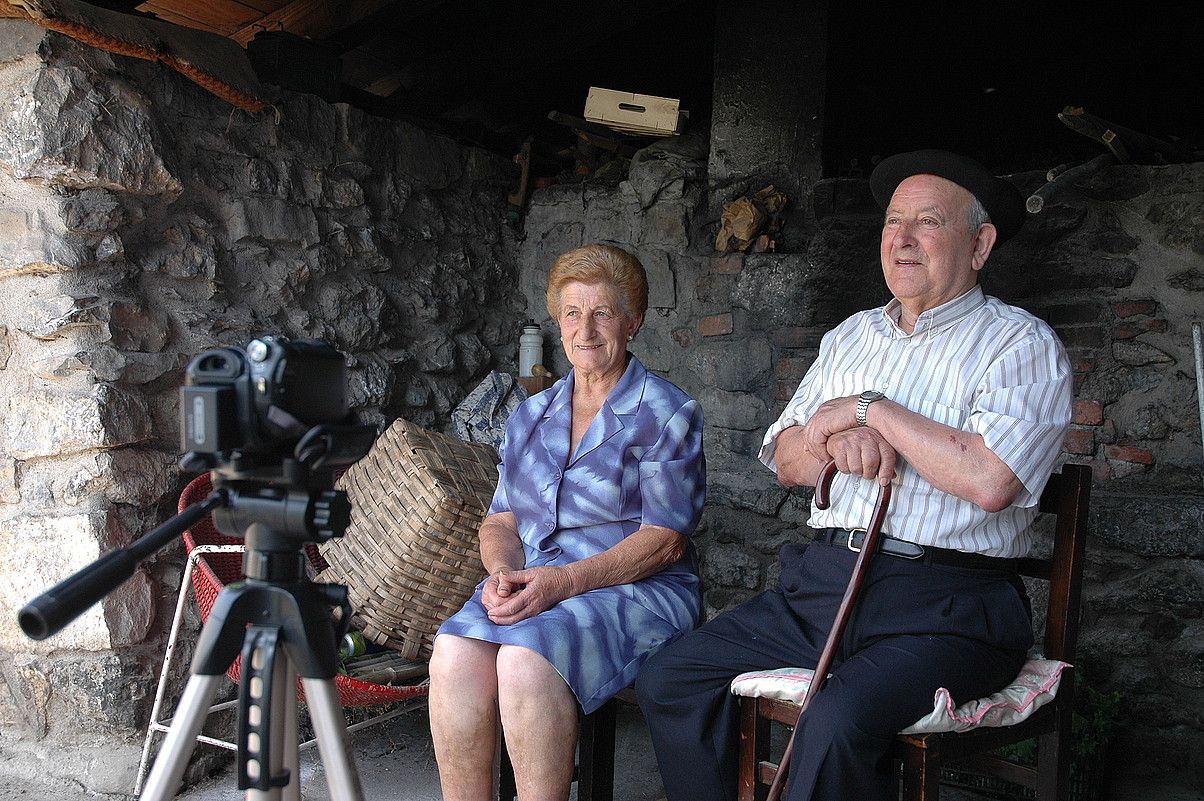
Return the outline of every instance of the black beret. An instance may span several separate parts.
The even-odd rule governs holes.
[[[997,230],[996,248],[1019,230],[1025,220],[1025,207],[1023,199],[1014,185],[993,175],[982,165],[973,159],[943,150],[927,149],[893,155],[880,162],[870,176],[871,189],[876,200],[883,209],[887,208],[897,186],[908,177],[921,174],[935,175],[951,181],[971,192],[985,208]]]

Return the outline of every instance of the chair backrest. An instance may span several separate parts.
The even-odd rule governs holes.
[[[1051,476],[1041,496],[1039,510],[1056,516],[1053,553],[1049,558],[1026,558],[1019,560],[1019,572],[1023,575],[1046,580],[1050,583],[1046,618],[1043,654],[1047,658],[1073,662],[1077,641],[1083,568],[1087,530],[1087,520],[1092,472],[1088,466],[1066,463],[1060,473]]]

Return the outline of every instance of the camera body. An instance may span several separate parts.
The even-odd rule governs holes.
[[[345,423],[349,411],[345,394],[346,372],[344,357],[338,350],[322,342],[302,341],[292,342],[282,337],[267,336],[251,341],[244,350],[228,347],[209,349],[198,354],[186,367],[185,386],[181,389],[182,451],[219,463],[229,462],[233,456],[264,462],[289,457],[299,439],[314,426]]]

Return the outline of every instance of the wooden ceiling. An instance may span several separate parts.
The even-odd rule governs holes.
[[[522,2],[418,0],[86,0],[92,4],[125,13],[143,15],[230,38],[253,51],[269,39],[287,39],[296,74],[319,69],[338,95],[312,89],[329,100],[352,103],[380,116],[431,121],[461,138],[510,152],[551,109],[580,114],[589,85],[677,97],[704,92],[709,103],[711,47],[710,0],[610,0],[600,3],[566,3],[561,0],[526,0]],[[267,81],[302,90],[286,74]],[[664,34],[675,29],[688,32],[684,41]],[[679,26],[678,19],[708,18]],[[312,47],[313,58],[305,58],[305,47]]]

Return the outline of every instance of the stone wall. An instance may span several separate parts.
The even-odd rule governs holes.
[[[1114,765],[1118,774],[1159,771],[1193,785],[1204,773],[1204,618],[1204,477],[1192,362],[1191,323],[1204,317],[1204,164],[1159,167],[1115,166],[1065,191],[987,264],[983,280],[987,291],[1028,309],[1051,323],[1067,345],[1076,372],[1074,423],[1065,443],[1065,458],[1092,465],[1095,477],[1080,658],[1101,689],[1121,691],[1125,718],[1116,747],[1130,758]],[[785,236],[793,252],[723,255],[712,252],[716,221],[705,212],[727,198],[706,198],[699,144],[687,141],[656,144],[636,155],[628,180],[614,189],[576,185],[543,189],[534,194],[519,258],[529,306],[548,332],[558,375],[567,367],[543,307],[544,274],[557,252],[596,239],[632,248],[649,268],[654,308],[631,348],[648,366],[699,398],[707,420],[708,504],[698,535],[708,614],[736,604],[776,581],[776,552],[785,541],[808,537],[809,490],[785,491],[755,458],[765,428],[778,415],[816,355],[821,334],[855,310],[882,304],[889,298],[877,259],[880,216],[864,181],[833,180],[816,183],[794,214],[802,225]],[[1037,173],[1012,176],[1023,192],[1033,191],[1044,179]]]
[[[236,111],[179,76],[154,64],[101,53],[24,23],[0,19],[0,447],[0,620],[2,771],[19,775],[71,779],[99,792],[129,792],[180,577],[181,550],[167,550],[61,634],[38,644],[24,639],[13,624],[19,605],[109,549],[126,544],[170,515],[185,477],[178,470],[177,398],[183,367],[192,355],[217,343],[241,345],[261,333],[326,339],[349,355],[352,403],[367,422],[403,417],[428,426],[442,426],[454,406],[491,369],[512,367],[523,303],[516,287],[513,244],[502,222],[512,164],[401,123],[386,122],[306,95],[283,94],[261,115]]]

